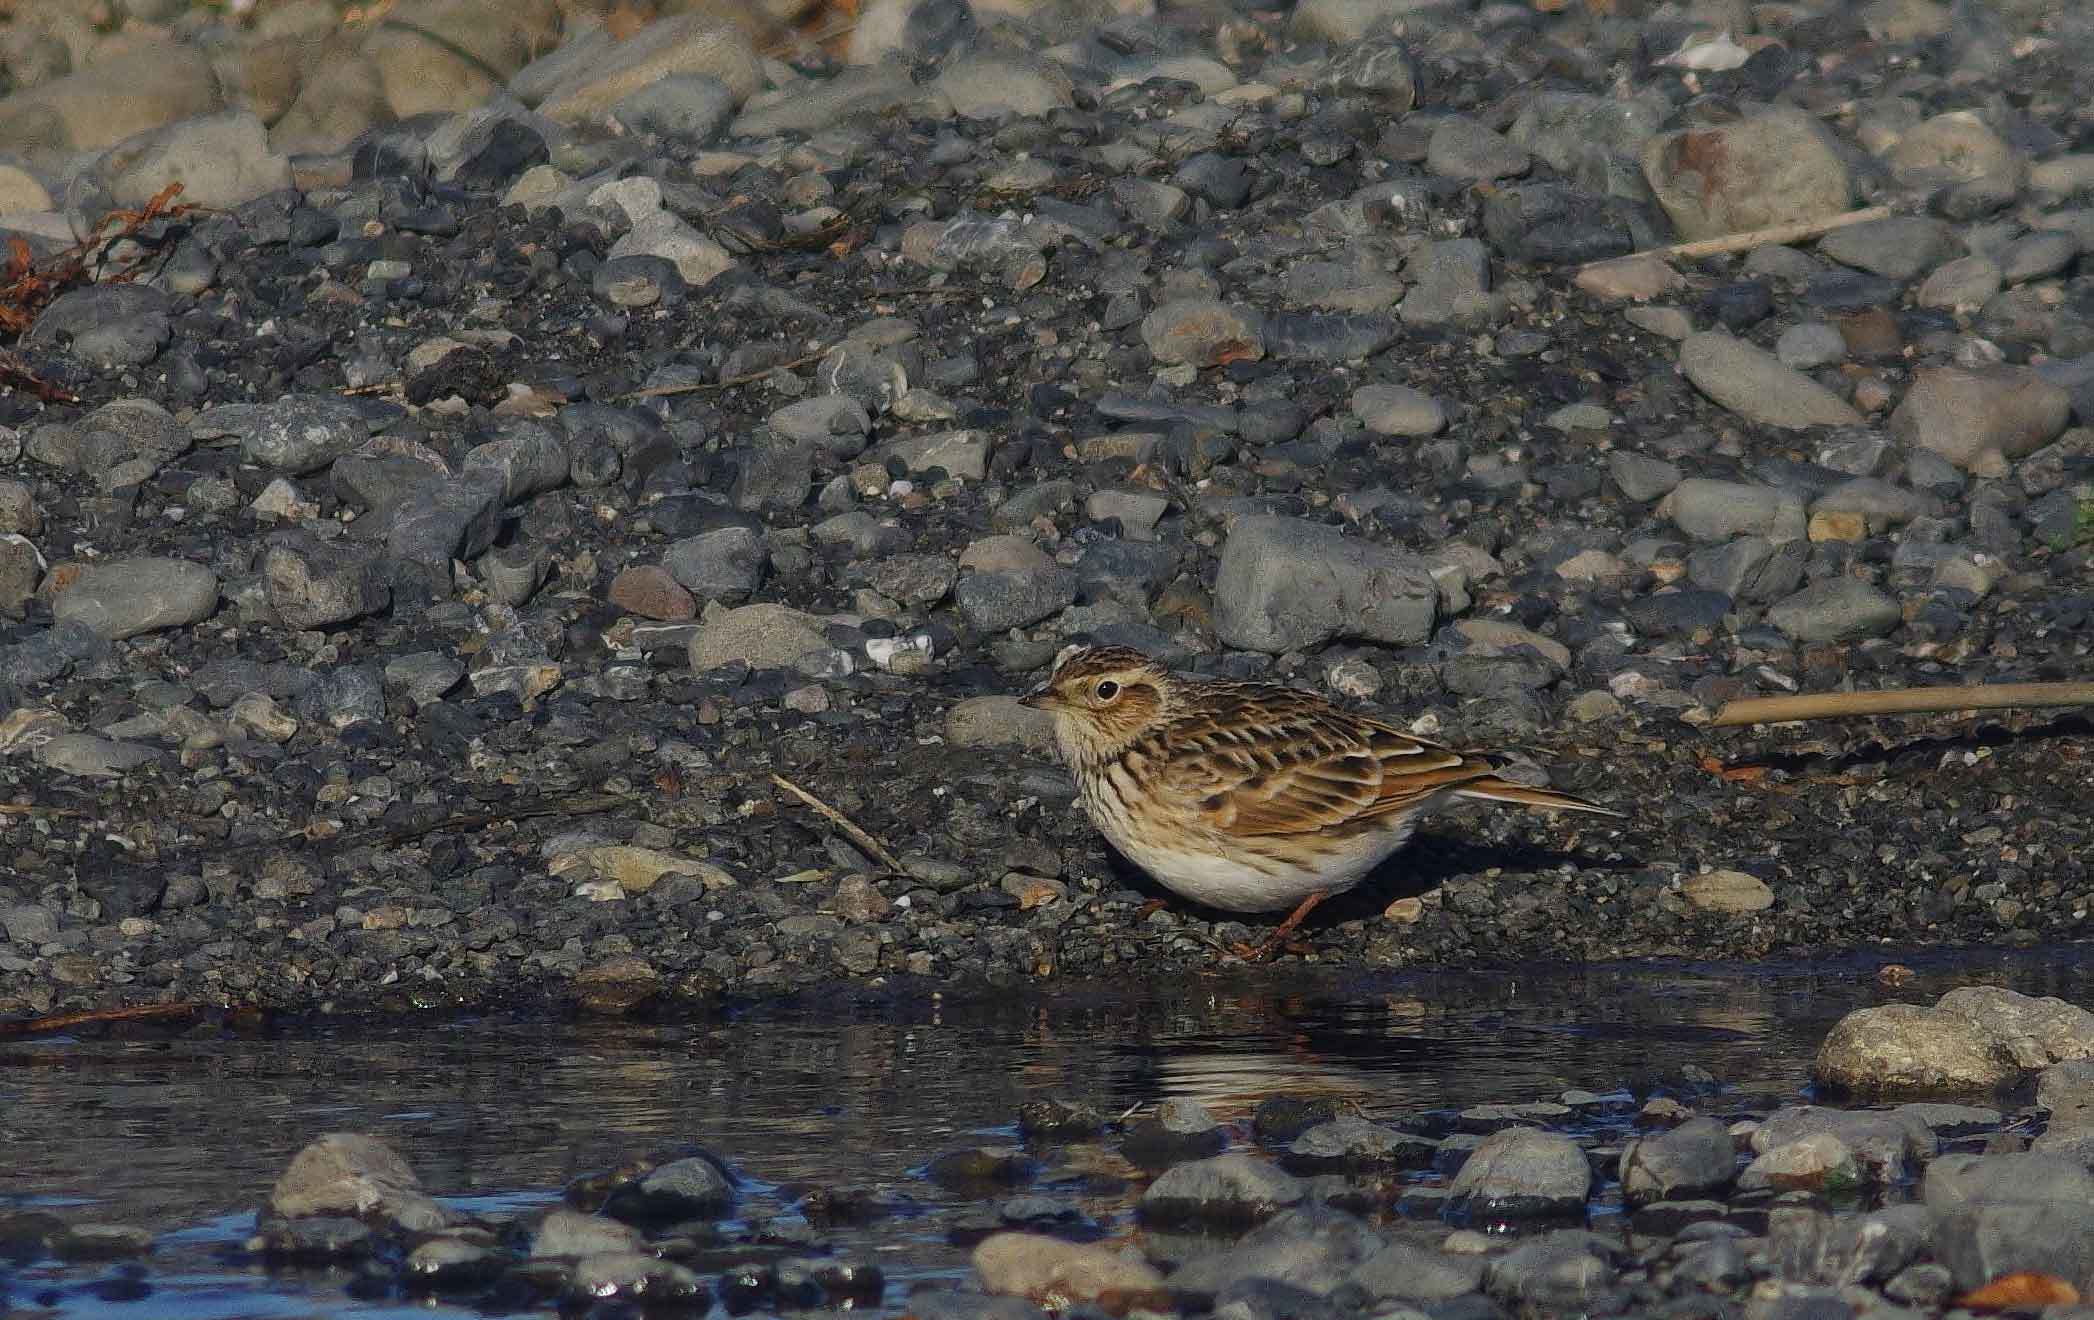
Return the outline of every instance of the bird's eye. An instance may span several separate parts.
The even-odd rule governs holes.
[[[1096,688],[1096,697],[1101,701],[1109,702],[1116,698],[1120,691],[1120,684],[1110,679],[1106,679],[1099,682]]]

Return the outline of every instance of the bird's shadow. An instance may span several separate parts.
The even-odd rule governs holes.
[[[1486,845],[1459,836],[1420,830],[1409,843],[1374,868],[1355,887],[1320,904],[1302,923],[1304,933],[1379,915],[1392,901],[1429,892],[1450,880],[1496,869],[1531,872],[1569,865],[1580,870],[1634,870],[1642,864],[1636,860],[1555,849],[1518,841]],[[1206,907],[1169,892],[1107,843],[1108,861],[1117,882],[1212,921],[1262,921],[1267,914],[1244,914]],[[1275,921],[1286,915],[1284,909],[1268,915]]]

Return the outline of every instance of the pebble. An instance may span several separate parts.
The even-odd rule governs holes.
[[[193,624],[211,615],[219,600],[218,577],[204,565],[178,559],[139,558],[82,566],[52,603],[56,621],[79,624],[112,641]]]
[[[1689,380],[1714,401],[1748,419],[1790,430],[1861,423],[1861,415],[1838,396],[1783,363],[1778,357],[1722,332],[1705,332],[1688,337],[1680,346],[1680,367]]]
[[[1246,649],[1274,652],[1305,648],[1340,636],[1391,643],[1419,642],[1429,635],[1437,609],[1438,591],[1430,575],[1416,559],[1303,520],[1268,516],[1240,517],[1229,532],[1215,586],[1216,630],[1225,643]]]

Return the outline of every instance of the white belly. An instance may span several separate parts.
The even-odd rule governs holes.
[[[1081,796],[1088,817],[1119,852],[1172,891],[1201,904],[1232,912],[1259,912],[1291,909],[1314,892],[1337,893],[1355,886],[1373,867],[1400,848],[1410,835],[1414,815],[1391,820],[1387,831],[1364,833],[1329,847],[1314,866],[1285,862],[1216,836],[1201,841],[1212,847],[1167,848],[1137,839],[1120,804],[1108,792],[1086,792]]]

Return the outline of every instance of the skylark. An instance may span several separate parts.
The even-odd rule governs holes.
[[[1075,777],[1086,814],[1108,841],[1167,888],[1199,903],[1234,912],[1292,911],[1261,945],[1237,951],[1251,961],[1270,955],[1321,900],[1346,890],[1406,843],[1421,815],[1453,799],[1477,799],[1614,816],[1622,814],[1568,793],[1514,783],[1487,755],[1456,752],[1334,705],[1313,694],[1273,684],[1205,680],[1179,676],[1137,651],[1121,647],[1084,647],[1065,654],[1047,680],[1022,698],[1022,704],[1053,713],[1060,753]]]

